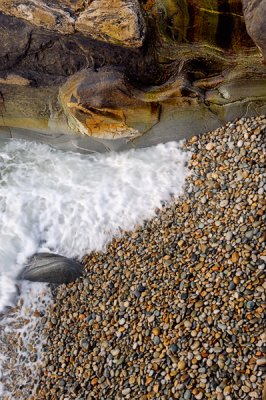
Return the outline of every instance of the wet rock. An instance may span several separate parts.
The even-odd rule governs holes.
[[[47,282],[57,284],[67,283],[71,282],[75,280],[82,275],[83,269],[82,265],[75,261],[65,257],[56,254],[48,253],[40,253],[34,255],[28,262],[23,271],[19,274],[18,279],[22,280],[26,280],[38,282]]]
[[[133,147],[142,147],[182,138],[212,130],[241,115],[265,114],[266,83],[264,66],[258,49],[245,30],[241,0],[214,1],[202,0],[200,8],[193,0],[180,1],[94,0],[90,1],[76,0],[25,0],[22,5],[19,0],[0,1],[0,29],[2,34],[0,49],[0,105],[2,118],[0,124],[4,125],[6,131],[0,130],[0,135],[38,141],[45,141],[59,148],[87,152],[129,149]],[[61,95],[69,78],[73,84],[72,90],[62,99]],[[76,74],[85,70],[88,77],[78,82]],[[105,76],[105,68],[113,69],[113,75]],[[117,69],[123,76],[123,81],[117,79]],[[239,152],[247,151],[241,146]],[[79,99],[82,85],[83,94]]]

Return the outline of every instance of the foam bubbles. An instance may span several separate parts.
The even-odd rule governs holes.
[[[68,257],[79,258],[93,250],[103,250],[108,241],[123,230],[131,230],[138,224],[154,215],[155,209],[161,206],[161,202],[169,200],[171,195],[180,195],[188,172],[186,165],[190,155],[179,149],[178,143],[172,142],[145,149],[131,150],[126,152],[89,155],[58,151],[40,143],[13,140],[0,144],[0,311],[8,303],[15,290],[14,280],[29,256],[40,251],[51,251]]]

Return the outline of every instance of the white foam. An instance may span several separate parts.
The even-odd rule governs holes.
[[[74,258],[81,258],[84,254],[94,250],[102,250],[108,241],[122,230],[131,230],[139,223],[153,216],[156,208],[161,207],[161,202],[169,200],[171,195],[180,195],[188,172],[186,164],[189,158],[188,153],[180,150],[178,144],[173,142],[145,149],[131,150],[126,152],[89,155],[58,151],[42,144],[23,141],[14,140],[0,144],[0,310],[6,306],[15,292],[15,278],[28,257],[39,251],[49,251]]]

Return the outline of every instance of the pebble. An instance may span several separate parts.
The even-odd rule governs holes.
[[[179,361],[177,365],[178,369],[182,371],[183,370],[186,368],[186,363],[182,360],[180,361]]]
[[[169,349],[171,349],[169,350],[173,353],[176,353],[178,350],[178,348],[175,344],[171,344]]]
[[[209,142],[208,144],[207,142],[206,149],[206,150],[210,151],[211,150],[215,147],[215,144],[211,142]]]
[[[235,290],[236,286],[234,282],[230,282],[228,288],[228,290],[232,291],[230,290]]]
[[[230,231],[226,233],[225,237],[228,242],[230,242],[233,236],[232,231],[231,233]]]
[[[229,395],[231,392],[231,386],[225,386],[225,387],[223,391],[224,396],[225,395]]]
[[[153,328],[152,331],[153,335],[158,336],[160,335],[160,329],[157,327]]]
[[[183,397],[184,397],[184,400],[188,400],[191,399],[191,391],[190,390],[186,390]]]
[[[232,257],[231,255],[231,259],[233,263],[237,263],[239,259],[239,254],[237,252],[233,252]]]

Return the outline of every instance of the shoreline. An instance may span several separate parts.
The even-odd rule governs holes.
[[[42,350],[44,358],[37,391],[30,399],[129,399],[191,400],[210,399],[214,400],[259,399],[263,389],[265,366],[257,364],[264,356],[266,337],[263,323],[265,294],[265,239],[263,229],[265,225],[265,142],[266,116],[232,122],[217,130],[188,140],[184,147],[194,152],[189,164],[192,172],[187,182],[185,192],[181,197],[163,207],[152,220],[146,222],[133,232],[125,232],[121,238],[116,238],[108,245],[105,253],[92,253],[84,258],[86,275],[71,284],[61,286],[56,290],[53,308],[43,316],[42,334],[48,339]]]

